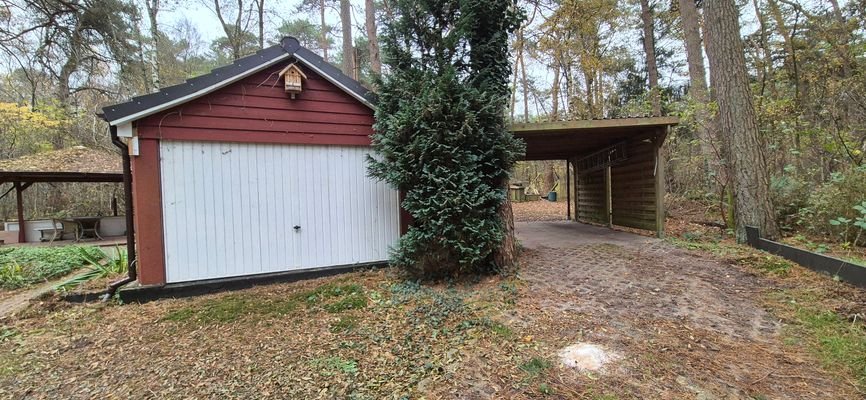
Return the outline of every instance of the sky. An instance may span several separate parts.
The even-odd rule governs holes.
[[[209,42],[224,35],[216,16],[210,8],[213,0],[191,0],[184,5],[162,10],[160,16],[160,23],[164,27],[169,27],[185,19],[189,20],[197,29],[207,50]],[[300,0],[268,0],[266,7],[270,10],[279,10],[266,15],[266,37],[271,38],[276,37],[276,28],[285,20],[304,18],[318,24],[318,15],[296,12]],[[660,77],[662,85],[681,85],[688,81],[684,51],[675,51],[671,62],[672,66],[660,68]],[[643,51],[641,43],[638,20],[634,18],[627,30],[617,34],[617,40],[626,46],[637,62],[643,62]],[[549,87],[552,82],[551,73],[543,63],[529,60],[527,67],[529,78],[541,87]],[[742,31],[744,35],[754,32],[756,25],[754,11],[749,3],[741,11]],[[353,2],[353,35],[359,35],[364,22],[364,5],[362,1],[357,0]],[[658,48],[682,49],[682,43],[676,37],[666,37],[657,42]],[[335,6],[329,9],[326,18],[329,24],[339,30],[339,14]],[[518,95],[515,114],[522,115],[524,105],[520,103],[523,95]],[[539,114],[543,111],[536,108],[535,101],[530,99],[530,114]],[[255,21],[250,21],[250,29],[254,31]],[[549,107],[550,102],[548,98],[546,104],[541,107]],[[334,38],[337,44],[340,39]],[[337,30],[334,35],[340,34]]]

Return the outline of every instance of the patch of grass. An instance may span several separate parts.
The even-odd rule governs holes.
[[[358,324],[358,318],[351,316],[341,316],[336,322],[331,325],[330,330],[332,333],[347,332],[351,331],[357,328]]]
[[[230,295],[215,299],[209,299],[193,306],[181,308],[170,312],[161,319],[165,321],[182,322],[193,321],[201,324],[216,323],[227,323],[232,322],[244,316],[266,316],[285,315],[295,310],[298,306],[297,301],[292,300],[266,299],[237,295]]]
[[[787,275],[793,266],[792,263],[780,257],[765,255],[767,256],[758,257],[757,263],[754,263],[755,267],[763,271],[776,275]]]
[[[851,321],[835,312],[825,303],[829,300],[833,301],[838,294],[811,287],[801,287],[777,291],[767,295],[776,312],[787,322],[783,330],[783,342],[787,345],[804,347],[816,356],[827,369],[852,376],[861,390],[866,389],[866,325],[861,321]]]
[[[88,262],[84,256],[99,257],[100,253],[98,248],[90,246],[63,246],[61,247],[17,247],[0,250],[0,288],[7,289],[16,289],[43,282],[65,275],[79,268]]]
[[[305,302],[308,307],[321,307],[326,311],[332,313],[337,313],[355,309],[361,309],[367,306],[368,300],[363,286],[356,283],[338,284],[332,283],[320,286],[314,289],[296,294],[293,298]]]
[[[808,344],[818,354],[825,366],[836,367],[841,367],[848,370],[857,380],[860,388],[866,388],[866,329],[861,322],[851,322],[831,311],[820,311],[804,307],[797,310],[796,317],[802,329],[811,339]]]
[[[363,286],[353,283],[348,284],[341,285],[333,284],[326,284],[305,292],[300,293],[295,296],[302,299],[310,306],[322,304],[329,299],[354,294],[363,293]]]
[[[367,304],[367,297],[362,293],[353,293],[342,298],[334,302],[324,306],[325,310],[331,313],[337,313],[349,310],[366,308]]]
[[[513,337],[513,331],[507,326],[501,323],[497,322],[492,322],[489,327],[492,332],[504,338],[508,339]]]
[[[527,373],[530,377],[534,377],[538,376],[544,372],[552,366],[551,362],[542,358],[537,357],[533,357],[528,361],[520,365],[520,369]]]
[[[319,369],[319,373],[323,376],[332,376],[339,373],[350,375],[355,375],[359,372],[357,361],[334,356],[333,357],[321,358],[315,358],[310,361],[311,365]]]
[[[14,337],[19,335],[19,332],[13,328],[4,326],[5,327],[0,327],[0,342],[2,342],[10,339]]]
[[[540,393],[544,395],[550,395],[554,394],[554,390],[553,389],[549,384],[545,383],[541,383],[538,387],[539,394]]]

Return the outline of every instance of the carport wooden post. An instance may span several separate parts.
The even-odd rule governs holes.
[[[611,167],[608,161],[608,166],[605,167],[604,172],[604,218],[605,224],[609,227],[613,227],[612,220],[612,180]]]
[[[571,220],[571,179],[570,162],[567,158],[565,161],[566,173],[566,191],[567,213],[567,220]]]
[[[656,229],[657,237],[661,238],[664,237],[665,223],[665,213],[664,198],[666,190],[665,183],[665,161],[662,152],[662,146],[667,135],[668,127],[659,129],[659,133],[655,138],[654,142],[655,152],[655,187]]]

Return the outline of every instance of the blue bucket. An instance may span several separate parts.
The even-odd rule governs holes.
[[[555,202],[557,201],[557,192],[553,191],[550,191],[547,197],[548,201]]]

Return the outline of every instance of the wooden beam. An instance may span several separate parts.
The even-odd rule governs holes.
[[[620,128],[627,128],[676,125],[680,122],[678,117],[649,117],[647,118],[626,118],[591,120],[583,120],[563,121],[532,123],[518,123],[512,124],[511,132],[537,132],[541,131],[550,132],[566,130],[589,129]]]

